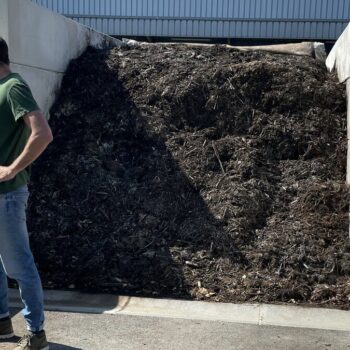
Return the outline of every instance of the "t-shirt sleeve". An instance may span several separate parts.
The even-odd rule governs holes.
[[[35,100],[29,87],[24,83],[15,83],[11,88],[8,93],[8,102],[10,106],[11,110],[16,121],[23,117],[30,112],[34,111],[39,110],[39,108]]]

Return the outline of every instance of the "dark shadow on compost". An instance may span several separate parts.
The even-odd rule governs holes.
[[[151,128],[142,112],[137,108],[119,76],[119,63],[108,60],[108,52],[90,50],[72,63],[64,79],[61,94],[51,113],[51,120],[55,141],[34,168],[30,214],[30,229],[32,233],[32,247],[46,288],[71,288],[95,292],[100,291],[149,296],[187,297],[191,291],[184,281],[183,266],[191,271],[209,262],[214,255],[225,255],[225,251],[239,260],[243,257],[230,246],[222,246],[224,231],[221,224],[209,211],[199,192],[181,169],[156,130]],[[201,255],[201,262],[193,262],[191,256],[199,251]]]

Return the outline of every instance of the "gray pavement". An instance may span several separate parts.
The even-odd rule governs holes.
[[[350,332],[307,329],[239,324],[230,322],[191,320],[123,315],[97,314],[87,314],[47,311],[46,316],[46,329],[51,345],[51,350],[103,350],[107,349],[120,350],[207,350],[211,349],[226,350],[345,350],[350,350]],[[16,334],[21,335],[24,331],[24,322],[21,314],[14,310],[14,325]],[[0,342],[0,350],[11,350],[14,346],[13,342]]]

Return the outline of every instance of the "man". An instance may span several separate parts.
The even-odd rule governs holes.
[[[11,72],[7,45],[4,39],[0,37],[0,339],[12,338],[14,334],[9,312],[7,276],[17,281],[24,306],[22,311],[27,325],[28,333],[23,336],[14,350],[45,350],[49,349],[44,329],[43,295],[41,281],[30,250],[25,211],[29,194],[27,187],[30,175],[29,165],[42,153],[53,138],[50,128],[45,118],[39,109],[26,82],[17,74]]]

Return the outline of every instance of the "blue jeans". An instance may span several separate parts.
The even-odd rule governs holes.
[[[27,329],[34,332],[37,332],[43,329],[44,322],[43,299],[43,292],[40,278],[30,249],[28,232],[26,222],[26,212],[27,202],[29,193],[26,185],[16,190],[8,193],[0,194],[0,318],[9,316],[8,291],[7,276],[17,281],[24,306],[22,313],[26,321]]]

